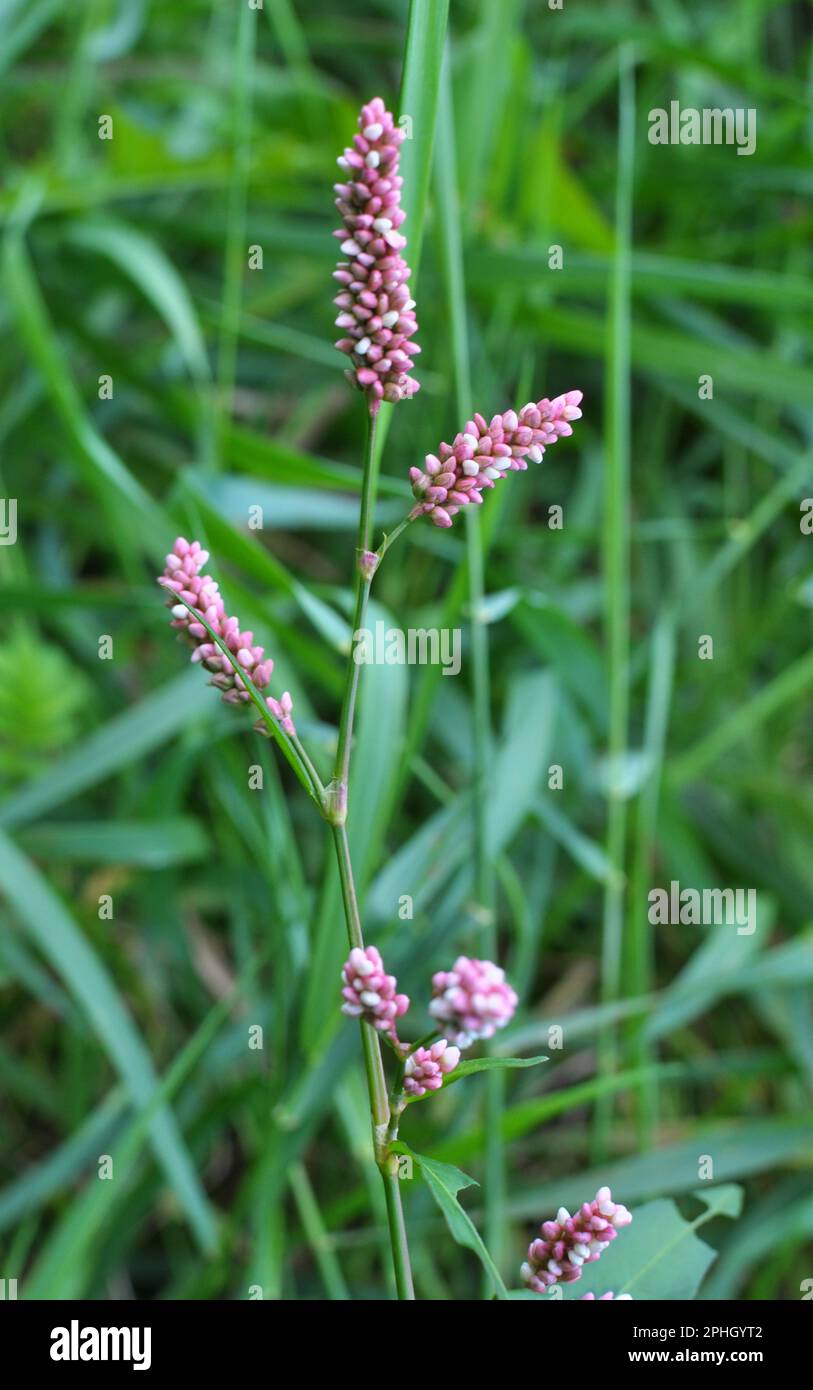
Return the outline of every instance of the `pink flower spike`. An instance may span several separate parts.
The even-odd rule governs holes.
[[[440,1089],[443,1083],[443,1078],[456,1068],[460,1059],[460,1050],[456,1047],[450,1047],[446,1039],[440,1039],[429,1047],[419,1047],[407,1057],[404,1074],[404,1092],[411,1097],[421,1097],[428,1091],[434,1091]]]
[[[375,947],[354,947],[342,969],[343,997],[342,1012],[349,1016],[361,1018],[377,1030],[386,1034],[399,1046],[396,1029],[397,1019],[403,1016],[409,1007],[409,998],[405,995],[397,993],[397,979],[385,973],[382,957]]]
[[[506,1026],[513,1016],[518,1002],[517,994],[506,981],[504,971],[492,962],[459,956],[450,971],[437,972],[432,979],[434,996],[429,1006],[429,1013],[443,1025],[443,1029],[458,1047],[466,1048],[476,1041],[493,1037],[496,1031]]]
[[[406,215],[400,206],[399,147],[405,134],[377,96],[361,109],[358,133],[338,161],[343,180],[335,185],[336,204],[344,225],[335,232],[345,259],[339,261],[334,276],[342,288],[334,302],[340,311],[335,323],[345,334],[335,345],[351,359],[352,367],[345,374],[352,385],[364,393],[371,413],[375,416],[382,400],[394,402],[411,397],[419,388],[419,382],[409,375],[418,346],[410,341],[418,328],[407,285],[411,272],[402,254],[407,242],[401,230]]]
[[[425,515],[436,525],[448,528],[462,505],[482,503],[484,490],[492,488],[510,471],[527,470],[528,462],[541,463],[546,447],[561,437],[572,433],[571,422],[581,418],[582,391],[574,390],[550,400],[545,398],[536,403],[530,401],[519,413],[509,410],[487,422],[483,416],[476,414],[450,444],[442,443],[437,456],[427,454],[425,471],[412,467],[409,474],[417,504],[412,516]]]
[[[555,1221],[546,1221],[541,1228],[541,1238],[534,1239],[529,1247],[527,1260],[521,1267],[522,1281],[535,1292],[544,1294],[551,1285],[577,1281],[581,1276],[582,1266],[596,1261],[622,1228],[632,1222],[632,1215],[624,1206],[613,1201],[609,1187],[600,1187],[592,1202],[584,1203],[573,1217],[564,1207],[559,1209]]]
[[[285,691],[278,702],[274,697],[266,697],[266,705],[288,735],[295,736],[296,730],[291,715],[293,704],[290,693]],[[269,731],[263,720],[259,720],[255,726],[255,730],[270,737]]]
[[[217,582],[202,572],[210,554],[197,543],[178,537],[166,558],[165,569],[157,581],[165,591],[172,618],[171,625],[192,646],[191,661],[202,665],[212,674],[211,684],[220,690],[222,698],[228,704],[248,703],[252,697],[240,672],[245,672],[259,691],[267,687],[274,668],[274,661],[265,655],[263,647],[254,643],[252,631],[241,632],[237,618],[227,615]],[[279,702],[268,698],[267,703],[288,733],[294,733],[294,727],[290,716],[292,707],[291,696],[286,691]],[[211,639],[208,630],[196,618],[195,613],[206,620],[234,657],[232,662]],[[269,731],[261,719],[254,727],[258,732],[268,735]],[[180,595],[194,608],[195,614],[177,599]]]

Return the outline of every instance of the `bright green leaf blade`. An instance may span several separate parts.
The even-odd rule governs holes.
[[[127,1086],[134,1104],[141,1109],[150,1103],[157,1083],[150,1055],[107,970],[44,877],[4,833],[0,831],[0,883],[18,919],[87,1014],[112,1063]],[[213,1251],[216,1240],[215,1218],[171,1111],[163,1107],[150,1122],[150,1135],[155,1154],[183,1208],[203,1252]]]
[[[618,1237],[594,1264],[584,1265],[579,1283],[564,1287],[564,1301],[576,1301],[589,1291],[599,1296],[610,1289],[617,1294],[628,1293],[636,1300],[665,1301],[694,1299],[705,1275],[716,1257],[716,1252],[697,1236],[696,1231],[715,1216],[737,1217],[742,1203],[742,1190],[732,1184],[694,1195],[706,1204],[706,1210],[692,1222],[686,1222],[671,1199],[656,1200],[634,1211],[632,1223],[619,1231]]]
[[[493,1284],[496,1298],[504,1300],[507,1296],[507,1290],[497,1268],[470,1217],[460,1205],[457,1199],[457,1193],[468,1186],[477,1185],[475,1181],[455,1167],[421,1155],[413,1154],[423,1174],[426,1183],[447,1224],[451,1234],[457,1243],[473,1251],[481,1262]]]
[[[480,1072],[497,1071],[507,1069],[519,1069],[535,1066],[550,1060],[546,1057],[542,1056],[531,1058],[517,1058],[497,1056],[485,1056],[479,1058],[462,1061],[444,1080],[443,1089],[445,1090],[455,1082]],[[433,1093],[427,1092],[425,1096],[413,1098],[408,1104],[414,1104],[429,1097]]]

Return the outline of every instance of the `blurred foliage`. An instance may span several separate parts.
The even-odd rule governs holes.
[[[90,684],[59,648],[42,643],[30,628],[19,627],[0,648],[0,787],[7,780],[17,780],[47,767],[49,757],[69,746],[79,731],[83,709],[89,697]]]
[[[4,630],[0,652],[1,773],[15,782],[0,805],[0,1082],[5,1098],[0,1170],[0,1269],[25,1295],[178,1298],[380,1295],[388,1279],[356,1034],[339,1020],[337,966],[345,947],[337,887],[322,830],[289,773],[183,661],[152,578],[178,530],[204,540],[230,606],[269,648],[320,772],[330,766],[344,658],[363,417],[332,344],[332,178],[363,99],[399,99],[406,0],[267,0],[262,12],[230,0],[1,0],[3,293],[0,297],[0,495],[18,498],[19,542],[0,546],[0,602],[22,625]],[[503,1050],[551,1051],[548,1066],[509,1074],[500,1126],[507,1143],[502,1275],[512,1287],[531,1231],[560,1204],[591,1196],[600,1179],[626,1204],[673,1197],[692,1221],[700,1155],[714,1157],[714,1182],[744,1185],[746,1222],[711,1219],[703,1235],[721,1254],[702,1289],[721,1297],[794,1298],[811,1270],[813,1021],[810,549],[799,506],[813,491],[810,7],[778,0],[657,0],[553,9],[523,0],[451,0],[447,128],[428,194],[418,288],[421,394],[388,418],[377,527],[402,515],[408,468],[464,424],[456,403],[466,370],[483,414],[577,386],[586,392],[578,435],[489,495],[481,515],[495,738],[487,812],[496,875],[499,954],[524,1001]],[[487,941],[472,857],[472,681],[464,526],[412,527],[376,576],[376,615],[404,625],[464,628],[463,675],[442,680],[437,668],[370,667],[363,692],[350,826],[368,933],[419,1007],[432,971]],[[481,1178],[486,1078],[475,1077],[410,1112],[406,1141]],[[474,1297],[480,1275],[473,1254],[456,1250],[425,1186],[416,1179],[406,1197],[419,1297]],[[755,886],[759,930],[648,926],[646,893],[674,879],[692,887]],[[758,147],[649,145],[647,111],[671,102],[757,109]],[[115,1156],[116,1181],[95,1180],[101,1153]],[[248,791],[247,768],[264,765],[264,793]],[[460,1202],[478,1224],[482,1199],[474,1188]],[[248,506],[264,507],[265,529],[248,528]],[[714,660],[698,660],[698,638],[713,636]],[[98,660],[99,635],[112,636],[114,660]],[[550,1050],[549,1024],[564,1027],[564,1050]],[[429,153],[418,123],[409,159]],[[552,763],[565,770],[562,791],[548,788]],[[397,916],[402,895],[414,897],[414,920]]]

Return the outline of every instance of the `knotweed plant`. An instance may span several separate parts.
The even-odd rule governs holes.
[[[255,731],[274,740],[330,829],[338,865],[349,951],[336,992],[335,1007],[359,1023],[370,1107],[373,1153],[383,1181],[396,1286],[400,1299],[415,1297],[399,1183],[399,1161],[406,1151],[399,1130],[408,1106],[429,1099],[470,1072],[488,1067],[532,1064],[499,1057],[462,1060],[462,1053],[491,1038],[511,1021],[518,996],[497,963],[461,955],[427,982],[426,1022],[412,1041],[404,1038],[410,1005],[376,947],[365,943],[346,828],[350,806],[354,723],[361,665],[348,657],[333,774],[324,782],[297,732],[291,693],[273,689],[274,661],[228,610],[217,581],[206,570],[211,556],[198,540],[176,538],[159,581],[166,593],[172,626],[228,705],[251,706]],[[412,370],[418,354],[416,304],[410,296],[407,229],[400,199],[399,147],[403,136],[383,102],[376,97],[361,108],[357,133],[338,161],[342,176],[335,186],[340,256],[336,270],[338,349],[348,357],[347,379],[364,397],[367,430],[355,564],[354,634],[363,628],[371,585],[381,560],[409,525],[420,520],[447,529],[464,507],[482,504],[487,493],[511,474],[541,463],[546,447],[569,435],[580,416],[581,391],[575,390],[487,416],[476,413],[448,443],[442,442],[409,472],[415,505],[375,549],[372,538],[375,435],[381,404],[407,402],[420,388]],[[578,1278],[583,1263],[595,1260],[630,1215],[603,1190],[573,1218],[562,1210],[530,1248],[522,1277],[533,1291]],[[441,1165],[418,1159],[438,1204],[454,1201],[437,1175]],[[505,1292],[497,1275],[496,1292]]]

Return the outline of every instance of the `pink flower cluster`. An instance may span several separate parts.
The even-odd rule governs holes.
[[[506,981],[504,971],[491,962],[459,956],[450,971],[437,972],[432,979],[434,995],[428,1010],[456,1045],[465,1049],[477,1040],[490,1038],[511,1020],[518,1004],[517,994]]]
[[[262,690],[268,685],[274,664],[272,659],[265,656],[263,646],[254,644],[252,631],[241,632],[238,619],[227,615],[217,582],[202,572],[210,554],[196,541],[190,542],[179,536],[166,558],[165,571],[158,581],[169,593],[168,603],[172,616],[172,626],[191,642],[194,648],[191,659],[193,663],[201,663],[212,675],[212,684],[220,690],[224,701],[233,704],[250,701],[250,694],[239,672],[244,669],[257,689]],[[287,691],[279,702],[269,696],[265,702],[289,734],[294,732],[291,716],[292,702]],[[173,594],[183,598],[204,618],[233,654],[236,661],[231,661],[211,639],[207,630],[184,605],[173,601]],[[268,734],[267,726],[261,720],[254,727],[261,733]]]
[[[397,1022],[409,1008],[409,997],[397,992],[397,978],[386,973],[381,955],[375,947],[353,948],[342,970],[343,1013],[363,1020],[384,1034],[405,1059],[403,1089],[406,1097],[417,1098],[441,1088],[444,1077],[457,1068],[462,1050],[477,1038],[489,1038],[512,1017],[518,998],[504,980],[504,972],[490,962],[459,957],[451,972],[441,972],[433,977],[437,997],[430,1004],[430,1013],[453,1026],[443,1029],[450,1037],[441,1037],[427,1046],[404,1043],[398,1039]]]
[[[602,1295],[597,1299],[594,1293],[587,1293],[581,1296],[580,1301],[605,1301],[609,1300],[622,1301],[632,1301],[632,1296],[628,1294],[623,1294],[615,1295],[613,1292],[609,1291]]]
[[[541,1228],[542,1237],[532,1241],[528,1251],[528,1257],[521,1270],[524,1283],[537,1293],[544,1293],[550,1285],[575,1281],[581,1277],[583,1265],[598,1260],[608,1245],[617,1235],[620,1228],[630,1223],[633,1218],[625,1206],[613,1202],[609,1187],[600,1187],[593,1202],[584,1203],[572,1217],[563,1206],[559,1211],[555,1220],[544,1222]]]
[[[396,1028],[397,1021],[407,1010],[410,1002],[408,996],[397,993],[397,981],[395,977],[386,974],[381,956],[374,946],[364,948],[356,947],[352,949],[342,971],[344,1002],[341,1010],[348,1016],[362,1018],[379,1031],[388,1035],[394,1042],[398,1042]]]
[[[399,146],[404,135],[379,97],[362,107],[359,119],[360,131],[338,161],[347,181],[335,184],[336,204],[345,225],[334,233],[347,259],[339,261],[334,276],[342,288],[334,302],[340,311],[335,324],[346,332],[335,346],[350,356],[353,366],[345,375],[366,395],[371,413],[376,414],[382,399],[393,402],[412,396],[420,386],[409,374],[420,348],[410,340],[416,331],[415,305],[406,286],[412,272],[401,254],[407,242],[399,230],[407,215],[400,206]]]
[[[446,1039],[440,1039],[428,1047],[418,1047],[407,1058],[404,1074],[404,1092],[411,1097],[421,1097],[428,1091],[434,1091],[440,1089],[443,1083],[443,1078],[455,1069],[460,1059],[460,1050],[456,1047],[450,1047]]]
[[[494,416],[489,425],[481,414],[476,414],[456,436],[452,444],[441,443],[438,455],[427,454],[424,471],[414,466],[410,471],[413,492],[419,504],[414,514],[425,514],[439,527],[450,527],[455,514],[466,504],[483,502],[483,489],[490,488],[509,471],[527,469],[527,460],[540,463],[546,447],[560,437],[572,434],[571,422],[581,418],[582,391],[575,390],[556,397],[526,404],[519,413],[509,410]]]

